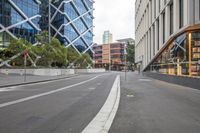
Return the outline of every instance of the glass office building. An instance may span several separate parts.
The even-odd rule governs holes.
[[[93,9],[93,3],[95,3],[91,0],[53,0],[51,6],[51,36],[57,38],[67,47],[71,46],[75,48],[79,53],[88,53],[92,56],[93,50],[92,52],[93,38]]]
[[[39,9],[40,1],[36,0],[0,0],[0,47],[6,47],[9,43],[11,38],[23,38],[34,44],[35,42],[36,44],[35,38],[35,36],[40,30],[39,26],[40,27],[38,22],[39,22],[41,15],[39,15]]]

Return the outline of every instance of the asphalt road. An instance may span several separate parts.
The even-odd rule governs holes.
[[[105,73],[103,74],[94,74],[82,75],[63,80],[51,82],[20,86],[16,87],[4,88],[0,88],[0,133],[80,133],[96,115],[103,105],[109,93],[114,81],[116,77],[116,73]]]
[[[144,77],[135,73],[127,73],[127,81],[124,80],[124,73],[121,73],[121,99],[118,111],[115,118],[114,122],[110,130],[110,133],[200,133],[200,90],[190,88],[172,84],[165,82]]]

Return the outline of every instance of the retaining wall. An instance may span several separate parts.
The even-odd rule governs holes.
[[[143,74],[149,77],[151,77],[155,79],[165,81],[167,82],[176,84],[189,87],[193,88],[198,89],[200,90],[200,78],[190,77],[177,76],[173,75],[169,75],[157,73],[148,72],[144,72]]]
[[[26,74],[31,75],[46,76],[53,76],[68,75],[73,74],[77,73],[75,74],[88,73],[97,73],[106,72],[105,69],[26,69]],[[7,74],[7,75],[11,74],[15,74],[22,75],[25,73],[24,69],[0,69],[0,73]]]

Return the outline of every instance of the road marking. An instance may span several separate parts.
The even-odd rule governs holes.
[[[39,94],[24,98],[13,101],[12,101],[5,103],[0,104],[0,108],[6,107],[12,105],[27,101],[35,99],[40,97],[49,95],[55,93],[65,90],[69,88],[70,88],[83,84],[93,80],[103,75],[97,75],[99,76],[95,76],[95,77],[81,82],[71,85],[65,87],[55,90],[54,90],[47,92]]]
[[[90,90],[95,90],[97,88],[92,87],[90,88],[88,89]]]
[[[22,87],[26,86],[24,87],[29,86],[38,85],[52,83],[50,82],[55,82],[65,80],[71,79],[83,76],[84,75],[77,75],[79,76],[68,77],[70,78],[67,77],[62,79],[58,79],[50,81],[39,82],[37,83],[25,84],[14,86],[11,87]],[[6,88],[8,87],[4,87],[2,88]],[[1,88],[1,87],[0,86],[0,88]],[[9,86],[9,88],[10,88],[10,87]]]
[[[0,92],[6,92],[20,90],[16,88],[18,87],[7,87],[5,88],[0,88]]]
[[[144,81],[145,82],[149,82],[153,80],[147,79],[139,79],[139,81],[143,82]]]
[[[132,94],[127,95],[128,98],[133,98],[135,96]]]
[[[116,78],[112,87],[109,95],[106,101],[101,109],[98,113],[88,125],[82,132],[83,133],[108,133],[109,130],[113,121],[119,106],[120,96],[120,78],[119,74]]]

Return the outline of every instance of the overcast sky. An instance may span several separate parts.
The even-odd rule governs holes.
[[[95,17],[94,24],[95,28],[94,29],[94,35],[95,33],[94,42],[97,43],[102,43],[102,35],[105,30],[110,30],[111,33],[113,33],[113,41],[120,39],[127,38],[134,38],[134,27],[135,23],[134,20],[135,8],[134,10],[135,4],[135,0],[95,0],[94,9],[95,7],[94,16]]]

